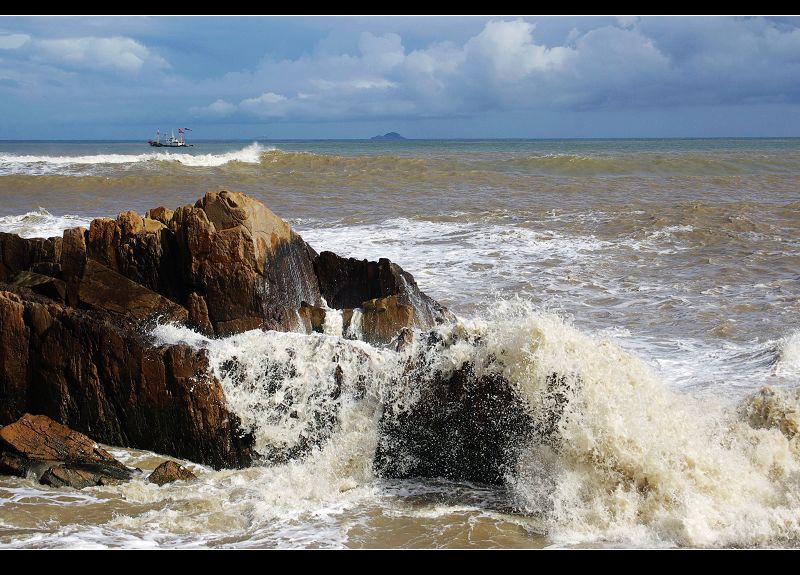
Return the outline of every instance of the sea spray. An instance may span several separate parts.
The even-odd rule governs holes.
[[[451,373],[466,363],[475,366],[476,375],[491,373],[503,376],[527,400],[535,431],[506,478],[521,511],[535,519],[559,543],[610,542],[699,546],[793,544],[800,536],[800,461],[790,437],[768,423],[755,428],[731,404],[701,400],[667,389],[647,364],[606,339],[583,334],[558,317],[536,311],[519,301],[498,303],[489,317],[436,328],[433,346],[428,335],[416,333],[412,347],[400,352],[334,336],[251,332],[214,341],[174,326],[160,326],[155,332],[162,342],[183,341],[208,350],[212,368],[222,382],[230,407],[256,435],[256,449],[273,463],[304,452],[314,459],[324,452],[335,459],[339,433],[349,433],[349,445],[357,445],[336,468],[371,471],[339,476],[344,485],[361,486],[372,478],[372,461],[379,438],[379,418],[386,408],[410,409],[419,396],[425,373]],[[423,368],[409,376],[407,368],[409,357],[423,358]],[[796,397],[787,409],[797,409]]]

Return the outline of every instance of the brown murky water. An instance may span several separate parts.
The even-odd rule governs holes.
[[[159,488],[137,480],[120,487],[73,491],[42,488],[32,479],[0,480],[0,544],[13,547],[174,546],[289,547],[540,547],[548,545],[796,546],[800,529],[800,448],[795,437],[749,426],[737,405],[764,384],[791,391],[800,383],[800,140],[631,141],[361,142],[205,143],[187,154],[155,155],[133,143],[0,143],[0,231],[50,236],[97,216],[191,202],[209,189],[247,191],[287,220],[316,248],[364,258],[390,257],[414,275],[423,290],[454,309],[463,329],[483,334],[487,349],[451,349],[434,360],[446,365],[493,351],[508,357],[506,370],[536,406],[540,396],[539,376],[551,367],[571,372],[583,383],[561,432],[564,444],[553,452],[533,445],[504,489],[431,480],[389,481],[376,479],[370,470],[380,406],[395,358],[388,351],[365,347],[371,365],[352,365],[352,372],[375,383],[368,403],[345,400],[342,425],[324,449],[307,460],[283,466],[217,472],[196,466],[199,483]],[[155,335],[166,341],[184,340],[208,349],[220,366],[227,357],[251,365],[254,382],[264,356],[278,357],[289,348],[300,375],[284,382],[286,389],[305,389],[328,377],[323,357],[353,345],[332,324],[324,336],[274,334],[209,341],[170,325]],[[227,394],[262,442],[277,440],[273,399],[228,382]],[[152,469],[160,458],[135,451],[117,451],[130,462]],[[788,394],[781,405],[791,420],[800,410]],[[329,405],[309,405],[309,417]]]

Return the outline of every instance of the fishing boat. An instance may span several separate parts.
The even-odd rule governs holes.
[[[185,131],[192,131],[188,128],[178,128],[178,138],[175,137],[174,130],[169,137],[163,142],[161,140],[160,130],[157,130],[156,134],[156,138],[152,140],[148,140],[148,145],[155,147],[191,147],[194,145],[186,143],[185,138]]]

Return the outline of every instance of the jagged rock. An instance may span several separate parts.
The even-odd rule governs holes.
[[[159,206],[161,207],[151,209],[146,212],[145,217],[151,219],[158,221],[162,223],[166,226],[168,226],[175,212],[163,206]]]
[[[324,308],[320,306],[315,306],[311,305],[306,302],[302,302],[298,313],[303,323],[307,333],[314,332],[323,333],[324,331],[326,312]]]
[[[208,308],[204,297],[194,292],[189,297],[188,304],[189,322],[202,333],[209,335],[213,334],[214,330],[208,316]]]
[[[14,421],[26,411],[43,413],[104,443],[152,450],[218,467],[242,467],[250,463],[252,437],[241,433],[237,418],[228,411],[221,385],[209,373],[206,354],[183,345],[154,346],[151,340],[123,318],[100,312],[70,308],[18,290],[18,294],[0,291],[0,317],[3,321],[0,339],[0,424]]]
[[[318,277],[321,294],[331,308],[349,310],[363,308],[362,329],[365,340],[374,343],[388,343],[402,327],[414,327],[424,331],[453,318],[452,314],[437,302],[420,291],[413,277],[396,264],[384,259],[374,262],[352,258],[343,258],[331,252],[323,251],[314,261],[314,269]],[[350,323],[352,311],[344,319],[346,324]]]
[[[94,260],[88,259],[85,265],[78,295],[80,303],[95,309],[132,317],[141,320],[159,316],[166,320],[177,321],[187,321],[188,313],[186,309],[162,296],[134,282]]]
[[[149,482],[161,486],[168,483],[180,480],[187,481],[197,479],[196,475],[188,469],[174,461],[167,460],[163,462],[152,472],[148,478]]]
[[[86,236],[88,232],[86,229],[80,227],[67,229],[63,233],[62,242],[61,269],[66,285],[66,303],[74,307],[78,305],[79,301],[78,294],[82,275],[87,257],[86,254]]]
[[[94,486],[103,485],[115,485],[127,480],[114,477],[106,473],[73,467],[62,464],[48,468],[41,476],[39,483],[53,487],[71,487],[77,489]]]
[[[0,232],[0,281],[8,281],[10,277],[22,271],[29,271],[32,266],[42,263],[57,263],[61,257],[61,238],[51,238],[47,239],[39,238],[24,239],[14,234]]]
[[[94,485],[106,484],[110,481],[122,481],[130,479],[132,471],[88,437],[54,421],[47,416],[24,414],[16,423],[0,428],[0,471],[24,477],[33,466],[45,471],[40,479],[41,483],[57,487],[66,485],[78,488]]]
[[[379,423],[379,441],[374,461],[375,474],[384,477],[400,478],[421,477],[440,477],[494,484],[502,484],[508,471],[512,471],[520,450],[535,433],[526,405],[506,379],[499,375],[476,376],[472,365],[466,363],[447,378],[435,373],[427,382],[423,374],[414,377],[419,395],[419,399],[403,410],[391,404],[387,406]]]
[[[319,303],[319,291],[312,263],[316,253],[282,220],[262,204],[240,193],[223,191],[209,193],[192,207],[188,206],[177,209],[171,223],[184,257],[184,272],[205,296],[210,321],[218,334],[235,333],[259,327],[283,330],[295,328],[297,311],[302,301],[314,304]]]
[[[361,329],[365,340],[374,343],[389,343],[400,330],[414,325],[414,308],[410,305],[400,303],[398,296],[383,297],[363,302],[362,307]]]
[[[11,282],[14,285],[28,288],[35,293],[42,295],[61,302],[65,301],[66,293],[66,284],[61,280],[34,272],[27,271],[23,271],[16,274]]]
[[[408,345],[413,328],[428,329],[453,317],[450,312],[420,291],[412,276],[388,260],[373,262],[345,259],[326,251],[319,255],[262,203],[241,194],[224,191],[208,193],[194,204],[175,209],[153,208],[143,217],[132,211],[94,220],[89,227],[65,230],[62,238],[24,239],[9,233],[0,236],[0,424],[14,421],[27,411],[45,414],[105,443],[148,449],[219,467],[241,467],[251,462],[253,437],[240,431],[238,418],[229,411],[219,382],[209,373],[207,354],[184,345],[157,346],[142,329],[142,321],[156,315],[187,323],[210,336],[236,333],[255,328],[285,330],[324,331],[325,317],[322,295],[333,308],[343,309],[344,327],[373,343]],[[48,474],[48,481],[62,481],[76,470],[69,464]],[[0,466],[17,469],[21,462],[5,454]],[[340,394],[344,376],[340,368],[336,381]],[[323,424],[332,428],[336,416],[332,413]],[[11,278],[26,278],[17,285],[7,284]],[[90,481],[82,472],[75,480]]]

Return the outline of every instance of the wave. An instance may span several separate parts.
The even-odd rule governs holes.
[[[502,180],[522,176],[658,176],[703,176],[734,177],[752,174],[797,174],[800,170],[800,153],[757,154],[738,152],[670,153],[640,152],[636,153],[546,154],[517,155],[481,152],[422,151],[418,154],[345,154],[282,150],[255,142],[241,149],[217,154],[195,153],[200,149],[154,152],[137,154],[43,155],[0,154],[0,175],[25,174],[33,175],[64,174],[83,175],[90,166],[176,165],[193,168],[204,167],[258,168],[265,172],[316,173],[331,170],[336,173],[396,176],[402,174],[411,181],[449,176],[467,180],[498,179]]]
[[[800,331],[796,331],[778,342],[775,363],[775,375],[791,376],[800,379]]]
[[[40,207],[36,210],[19,215],[5,216],[0,217],[0,232],[13,233],[25,238],[62,236],[64,229],[75,227],[88,227],[93,219],[83,216],[71,215],[55,216],[44,208]]]
[[[103,154],[76,156],[21,155],[7,154],[0,155],[0,174],[41,174],[56,173],[66,168],[77,168],[89,166],[136,164],[155,162],[172,162],[191,167],[216,167],[231,163],[244,163],[255,164],[260,162],[263,153],[273,148],[266,148],[255,142],[239,150],[217,154],[194,154],[188,151],[174,152],[165,151],[141,154]]]
[[[154,333],[161,343],[185,342],[208,351],[213,370],[222,383],[230,406],[256,438],[256,449],[272,463],[281,463],[275,455],[305,445],[306,460],[286,462],[288,473],[296,473],[299,464],[308,474],[301,486],[282,483],[293,503],[325,494],[326,500],[335,502],[337,490],[366,489],[374,478],[371,472],[381,411],[389,404],[402,409],[417,400],[404,383],[406,359],[421,354],[429,372],[451,373],[466,361],[487,373],[502,373],[522,394],[535,418],[551,422],[552,436],[532,440],[506,479],[520,511],[558,544],[614,542],[639,545],[732,546],[795,544],[800,540],[800,484],[800,444],[779,416],[765,422],[752,419],[753,408],[689,396],[669,390],[645,362],[605,338],[582,333],[560,318],[518,302],[499,302],[487,316],[436,329],[442,344],[430,348],[418,332],[411,346],[400,353],[331,335],[251,332],[214,341],[177,326],[159,326]],[[796,413],[800,406],[797,398],[781,396],[781,413]],[[562,374],[559,401],[553,401],[552,373]]]

